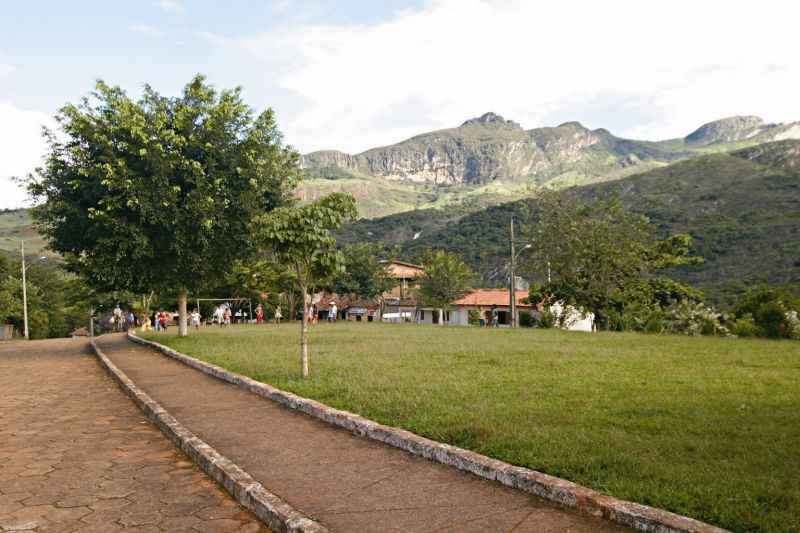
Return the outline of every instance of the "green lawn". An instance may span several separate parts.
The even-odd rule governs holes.
[[[311,379],[299,380],[299,329],[297,324],[210,328],[182,340],[169,333],[149,336],[176,349],[300,395],[429,437],[583,484],[618,497],[660,507],[737,531],[800,531],[800,342],[707,338],[614,333],[585,334],[548,330],[501,330],[428,326],[345,323],[319,325],[312,329]]]

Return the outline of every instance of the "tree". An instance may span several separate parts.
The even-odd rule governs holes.
[[[312,203],[297,207],[281,207],[256,219],[255,224],[257,242],[272,251],[277,262],[290,267],[293,271],[300,296],[302,309],[301,334],[301,373],[304,379],[309,375],[308,337],[309,308],[310,302],[309,289],[329,281],[331,275],[342,269],[343,258],[341,252],[336,249],[336,242],[330,231],[339,228],[344,221],[356,216],[355,200],[352,196],[342,193],[333,193]]]
[[[586,202],[564,193],[544,192],[539,199],[540,218],[532,230],[533,240],[527,270],[541,279],[550,279],[547,283],[537,287],[537,291],[547,295],[551,299],[593,313],[599,328],[607,328],[609,316],[617,305],[624,305],[626,301],[645,298],[666,298],[670,293],[690,295],[694,299],[698,292],[670,280],[654,277],[656,271],[670,266],[695,263],[699,259],[688,256],[691,246],[691,238],[686,235],[679,235],[660,241],[655,238],[654,228],[644,216],[627,211],[615,197]]]
[[[298,153],[284,146],[271,109],[257,115],[242,101],[240,89],[216,91],[199,74],[185,87],[180,97],[164,98],[147,85],[140,100],[134,102],[122,89],[98,82],[94,91],[77,105],[65,104],[56,117],[62,133],[45,132],[50,149],[44,166],[29,177],[29,191],[39,205],[33,210],[37,228],[47,238],[50,248],[62,254],[70,270],[80,275],[99,291],[126,290],[140,294],[177,294],[180,318],[180,335],[186,335],[186,295],[223,276],[236,258],[249,256],[253,249],[249,230],[254,216],[288,203],[300,173]]]
[[[422,256],[421,264],[424,270],[418,291],[424,303],[438,309],[440,325],[444,324],[444,310],[449,308],[452,302],[466,295],[470,289],[469,285],[474,275],[470,269],[457,255],[440,250],[428,251]]]
[[[765,286],[760,286],[750,290],[738,299],[732,309],[733,315],[740,320],[746,318],[752,320],[759,336],[774,338],[800,338],[800,331],[795,331],[796,326],[792,317],[796,317],[800,310],[800,300],[784,289]]]
[[[379,260],[383,249],[380,245],[365,243],[345,246],[342,250],[344,261],[344,271],[333,279],[330,289],[337,294],[354,294],[360,298],[365,299],[379,298],[386,292],[390,290],[396,285],[396,281],[391,274],[387,265]]]

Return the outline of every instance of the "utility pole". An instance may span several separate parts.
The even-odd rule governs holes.
[[[24,338],[29,341],[28,311],[27,306],[26,272],[26,269],[24,247],[24,240],[20,240],[21,246],[21,264],[22,284],[23,306]]]
[[[512,215],[510,225],[510,252],[511,256],[510,267],[510,276],[509,291],[511,320],[511,327],[515,328],[517,324],[516,321],[515,275],[515,261],[516,259],[514,237],[514,219]]]

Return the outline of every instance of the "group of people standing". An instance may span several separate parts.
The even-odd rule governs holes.
[[[111,327],[114,331],[119,332],[134,328],[136,324],[135,314],[131,311],[123,311],[119,305],[117,304],[108,320]]]
[[[263,324],[265,317],[265,310],[263,304],[257,304],[255,311],[255,319],[257,324]],[[282,318],[282,313],[280,305],[276,305],[273,317],[273,321],[276,325],[280,324]]]

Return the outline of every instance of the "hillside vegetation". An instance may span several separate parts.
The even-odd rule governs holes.
[[[621,180],[573,188],[569,193],[587,198],[615,194],[631,209],[649,217],[662,235],[685,232],[693,235],[696,253],[706,260],[702,265],[683,267],[673,272],[674,276],[703,288],[713,302],[721,302],[755,284],[794,285],[800,282],[800,141],[787,140],[771,143],[726,154],[714,154],[690,159]],[[345,242],[371,239],[385,242],[387,246],[400,245],[404,255],[412,259],[426,247],[439,247],[458,253],[483,275],[485,283],[503,283],[507,258],[508,226],[512,214],[519,223],[521,238],[525,239],[525,227],[535,224],[539,216],[535,197],[470,212],[449,208],[423,210],[355,223],[340,233]]]
[[[7,210],[0,212],[0,251],[4,251],[18,256],[20,252],[20,239],[24,239],[26,255],[53,255],[46,251],[44,238],[35,230],[30,213],[27,209],[18,209],[16,210]]]

